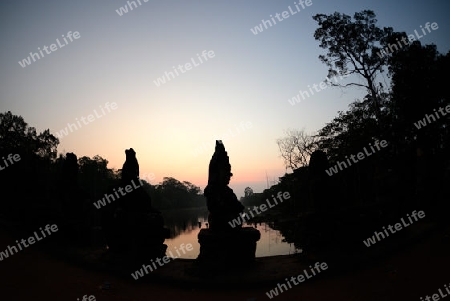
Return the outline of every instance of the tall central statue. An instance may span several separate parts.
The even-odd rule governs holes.
[[[197,262],[209,268],[214,267],[224,268],[226,269],[235,266],[241,266],[253,263],[255,258],[256,244],[260,237],[260,232],[256,229],[252,227],[243,227],[232,222],[233,220],[238,219],[245,208],[238,200],[232,189],[228,187],[232,174],[228,156],[224,146],[221,140],[216,140],[215,151],[210,161],[209,168],[208,184],[204,191],[209,212],[208,220],[210,227],[206,229],[201,229],[198,235],[198,241],[200,245],[200,253],[197,259]]]
[[[238,218],[245,208],[238,200],[232,189],[228,187],[232,175],[228,156],[222,141],[216,139],[215,151],[209,165],[209,171],[208,184],[204,191],[204,194],[207,200],[207,207],[209,211],[209,215],[208,219],[211,230],[223,231],[241,228],[241,225],[232,229],[229,222],[236,218]]]

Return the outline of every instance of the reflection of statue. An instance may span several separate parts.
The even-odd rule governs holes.
[[[207,206],[210,213],[208,220],[210,225],[211,230],[221,230],[232,229],[229,222],[236,218],[238,218],[240,213],[244,210],[244,207],[238,200],[232,189],[228,187],[229,182],[232,175],[228,157],[224,147],[221,141],[216,141],[215,152],[210,162],[208,184],[204,191],[204,194],[207,200]]]

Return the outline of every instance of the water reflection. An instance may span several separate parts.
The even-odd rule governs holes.
[[[174,210],[167,210],[161,211],[164,218],[165,227],[170,229],[170,235],[171,239],[175,238],[181,235],[188,235],[193,231],[199,228],[199,223],[201,223],[204,228],[207,222],[208,212],[207,207],[203,208],[184,209]]]
[[[181,244],[192,244],[193,250],[182,255],[181,258],[196,259],[199,253],[200,247],[197,236],[201,228],[207,228],[208,224],[207,220],[208,212],[206,208],[194,209],[168,210],[162,212],[165,223],[165,227],[169,228],[171,232],[171,238],[164,241],[168,246],[167,255],[171,250],[173,254],[177,254],[173,251],[180,247]],[[256,224],[246,224],[243,226],[251,226],[259,230],[261,234],[261,239],[257,242],[256,257],[260,257],[292,254],[301,252],[301,249],[296,248],[293,243],[287,243],[280,231],[272,229],[269,224],[262,223]]]

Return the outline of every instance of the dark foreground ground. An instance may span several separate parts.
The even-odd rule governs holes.
[[[238,288],[225,283],[218,288],[208,289],[208,285],[198,278],[189,279],[185,272],[193,262],[186,261],[170,262],[170,269],[176,272],[163,275],[162,281],[155,281],[150,278],[137,281],[129,277],[83,268],[45,253],[36,244],[0,262],[0,300],[76,300],[84,295],[94,295],[97,300],[193,300],[197,301],[226,300],[270,300],[265,293],[277,285],[263,280],[272,277],[274,273],[296,276],[302,271],[297,259],[287,256],[261,258],[257,259],[257,265],[267,267],[258,271],[258,275],[250,276],[259,278],[253,280],[251,285]],[[437,228],[399,250],[370,263],[348,271],[333,272],[331,268],[321,273],[320,277],[313,278],[280,294],[275,300],[334,300],[384,300],[419,300],[423,297],[437,293],[439,288],[443,289],[445,284],[450,285],[450,230],[441,228]],[[241,273],[237,271],[221,278],[225,282],[234,283]],[[1,247],[14,242],[4,232],[0,232]],[[111,289],[103,289],[105,281],[111,284]],[[183,277],[191,282],[183,283]],[[204,281],[212,280],[208,276]],[[450,300],[449,296],[442,300]]]

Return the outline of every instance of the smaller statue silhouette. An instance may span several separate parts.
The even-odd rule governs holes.
[[[133,180],[137,180],[139,177],[139,166],[138,162],[136,158],[136,153],[133,148],[130,148],[125,150],[126,158],[126,160],[122,168],[122,182],[123,184],[127,184],[131,182]]]
[[[125,150],[126,158],[122,171],[121,184],[108,193],[115,195],[120,197],[113,203],[107,205],[105,209],[110,211],[104,218],[108,244],[110,250],[120,252],[129,251],[133,258],[164,257],[167,245],[163,244],[164,240],[170,236],[169,230],[164,227],[164,221],[161,212],[151,206],[151,197],[144,188],[143,183],[139,178],[139,166],[136,157],[136,152],[132,148]],[[119,189],[126,192],[124,195],[118,194]],[[124,189],[128,185],[128,190]]]

